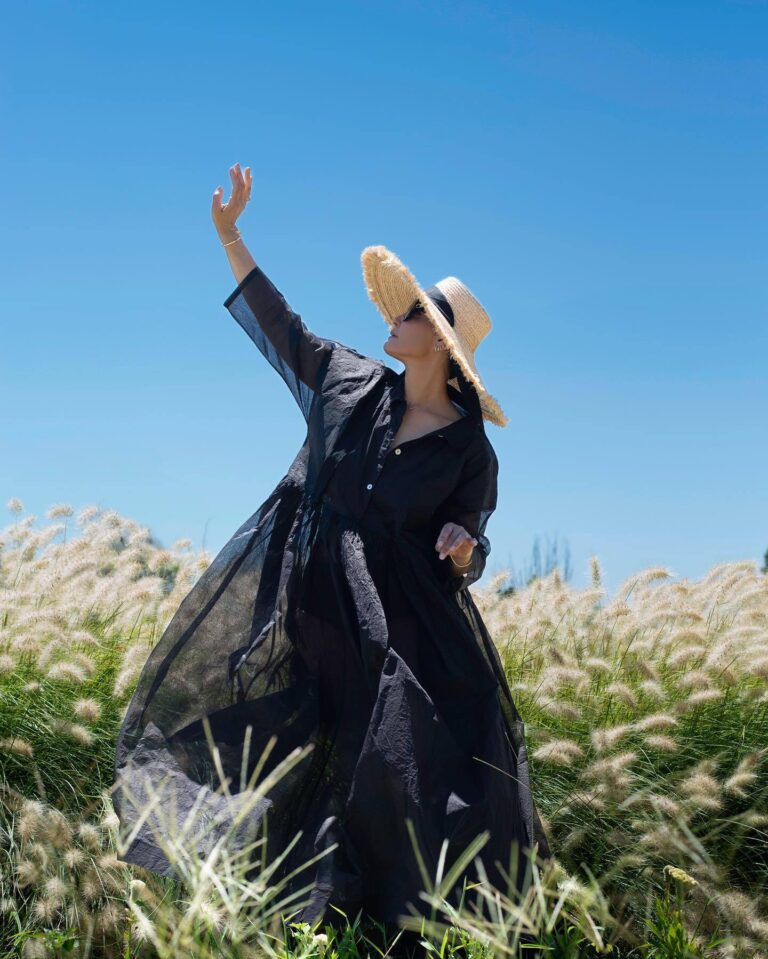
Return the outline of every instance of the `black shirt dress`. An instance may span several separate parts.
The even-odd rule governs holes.
[[[188,837],[198,855],[207,855],[220,838],[239,850],[263,836],[269,861],[285,853],[276,876],[285,876],[314,857],[321,857],[289,881],[287,890],[302,890],[300,920],[335,919],[334,905],[353,919],[359,909],[382,922],[431,911],[418,894],[424,886],[406,820],[410,823],[427,870],[434,880],[445,842],[444,872],[481,832],[488,838],[478,853],[490,882],[506,890],[505,874],[514,873],[518,889],[525,880],[525,851],[536,847],[539,863],[552,855],[531,794],[523,721],[516,710],[498,653],[468,589],[482,574],[491,547],[484,530],[496,505],[498,463],[478,409],[468,411],[461,392],[448,384],[449,396],[463,416],[449,425],[393,446],[405,409],[404,374],[337,341],[313,335],[258,265],[237,286],[223,303],[288,387],[307,422],[307,436],[285,475],[264,503],[232,536],[179,606],[148,658],[125,714],[117,742],[113,796],[128,861],[167,876],[176,874],[162,847],[162,821],[170,814],[180,827],[190,812],[206,826]],[[433,547],[445,522],[459,523],[478,540],[469,570],[457,574]],[[257,783],[300,746],[307,751],[247,815],[237,817],[238,803],[247,800],[248,780],[261,760]],[[206,717],[231,794],[225,797],[202,719]],[[148,803],[157,795],[164,797],[157,820]],[[461,879],[477,881],[474,861]],[[459,883],[447,898],[458,902]]]

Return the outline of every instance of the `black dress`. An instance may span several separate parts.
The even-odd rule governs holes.
[[[239,795],[246,726],[252,727],[246,767],[249,776],[271,737],[278,737],[261,776],[299,746],[312,747],[229,838],[240,849],[265,827],[270,861],[301,831],[301,837],[278,872],[282,877],[335,843],[336,847],[292,880],[289,890],[312,885],[311,899],[297,919],[334,921],[333,903],[353,919],[359,909],[384,922],[429,909],[417,895],[423,886],[406,823],[410,819],[429,873],[434,879],[443,839],[448,840],[445,870],[481,831],[490,837],[479,853],[491,883],[507,888],[500,871],[536,845],[539,862],[551,855],[531,793],[524,734],[496,649],[467,587],[482,575],[490,545],[484,530],[496,505],[498,464],[473,391],[463,379],[448,394],[464,416],[447,426],[391,447],[405,410],[404,375],[331,339],[314,336],[259,267],[254,267],[223,303],[287,384],[308,424],[305,442],[273,492],[230,539],[180,605],[145,664],[122,724],[116,749],[114,799],[123,837],[138,827],[124,860],[168,876],[174,873],[155,835],[153,817],[139,824],[148,796],[161,790],[179,823],[196,802],[209,831],[193,840],[198,854],[205,854],[228,828]],[[439,531],[446,521],[462,524],[478,541],[469,571],[458,576],[434,548]],[[225,801],[202,723],[207,716],[233,798]],[[518,887],[525,878],[525,860],[517,860]]]

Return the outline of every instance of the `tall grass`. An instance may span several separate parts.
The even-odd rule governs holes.
[[[506,574],[472,593],[499,648],[518,708],[526,721],[534,789],[557,859],[544,871],[536,869],[523,902],[480,882],[469,909],[453,910],[441,897],[440,877],[426,876],[423,898],[433,909],[432,922],[403,918],[402,926],[447,953],[517,955],[525,942],[540,941],[555,956],[596,954],[612,943],[618,955],[768,956],[768,578],[751,562],[722,564],[698,581],[674,580],[665,569],[642,570],[608,599],[593,559],[591,588],[574,591],[555,572],[511,594],[499,590]],[[212,862],[185,860],[183,842],[175,847],[181,883],[133,869],[120,860],[120,838],[110,796],[116,730],[143,663],[167,622],[212,557],[181,541],[164,550],[145,528],[110,511],[53,506],[40,530],[18,500],[9,501],[15,520],[0,535],[0,955],[156,956],[261,955],[270,953],[364,955],[377,949],[365,917],[347,917],[323,931],[290,925],[290,909],[266,862],[257,882],[246,878],[248,862],[219,847]]]

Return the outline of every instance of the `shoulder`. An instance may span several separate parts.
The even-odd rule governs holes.
[[[345,383],[362,382],[370,383],[383,381],[387,368],[381,361],[368,356],[349,346],[336,340],[327,339],[323,341],[328,348],[329,356],[327,379],[328,385],[335,384],[341,385]]]
[[[462,490],[472,491],[472,497],[494,498],[498,480],[498,460],[494,449],[484,432],[482,426],[478,424],[477,429],[472,431],[471,437],[464,450],[463,461],[457,481],[457,487]]]
[[[362,353],[350,346],[335,340],[331,341],[335,350],[341,351],[349,356],[365,361],[370,364],[385,369],[389,369],[383,362],[373,357],[368,356]]]
[[[330,414],[334,417],[348,417],[359,409],[367,409],[370,405],[371,397],[379,396],[384,381],[385,365],[336,340],[326,340],[330,347],[327,361],[324,365],[321,374],[320,399],[316,408],[325,412],[315,414],[324,418]]]
[[[498,472],[498,460],[495,450],[482,425],[478,423],[467,446],[466,453],[466,462],[475,472],[484,466],[494,472]]]

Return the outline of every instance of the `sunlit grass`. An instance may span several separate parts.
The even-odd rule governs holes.
[[[675,579],[664,569],[643,570],[606,598],[595,559],[590,588],[574,591],[554,572],[507,596],[497,592],[506,574],[472,592],[500,652],[517,706],[526,722],[533,789],[557,858],[546,871],[533,870],[533,882],[522,900],[481,882],[459,911],[440,898],[453,876],[424,876],[424,901],[433,909],[432,921],[403,917],[402,924],[446,955],[518,955],[522,944],[539,939],[556,955],[594,955],[612,942],[622,957],[652,938],[658,955],[672,955],[670,943],[649,932],[650,921],[676,929],[672,907],[699,955],[761,957],[768,935],[768,581],[753,562],[722,564],[697,581]],[[222,843],[205,862],[188,855],[182,836],[168,836],[180,879],[174,882],[122,863],[118,823],[110,799],[115,739],[122,714],[150,649],[212,556],[192,553],[186,540],[164,550],[141,525],[91,506],[76,515],[64,504],[48,510],[49,525],[36,529],[17,499],[10,501],[15,521],[0,534],[0,956],[63,955],[69,939],[77,956],[245,956],[270,954],[363,956],[385,950],[366,917],[344,917],[324,930],[289,925],[295,902],[287,901],[267,862],[256,881],[244,877],[260,846],[233,854]]]

